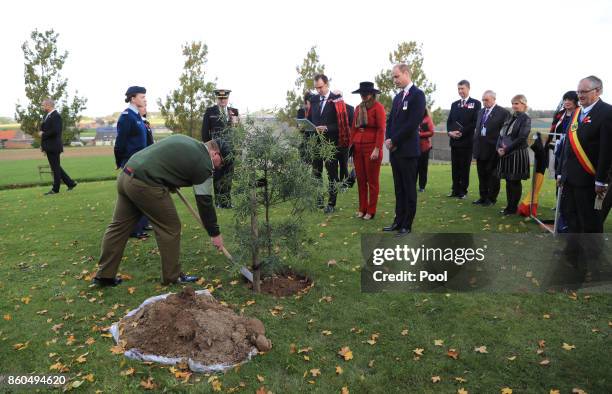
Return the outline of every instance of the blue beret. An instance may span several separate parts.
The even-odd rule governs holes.
[[[125,94],[126,96],[130,96],[135,95],[140,93],[145,94],[146,94],[146,90],[144,87],[136,86],[132,86],[128,88]]]

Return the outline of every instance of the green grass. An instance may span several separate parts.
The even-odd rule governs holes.
[[[48,164],[47,158],[41,155],[41,159],[7,160],[0,160],[0,172],[2,176],[0,179],[0,189],[7,188],[37,185],[48,185],[52,184],[52,178],[50,174],[42,174],[42,180],[39,175],[37,165]],[[109,179],[115,177],[117,173],[115,169],[114,159],[110,156],[92,156],[90,157],[61,157],[61,163],[62,167],[72,178],[78,182],[99,179]],[[65,186],[66,185],[62,185],[62,190]]]
[[[176,198],[175,202],[183,221],[182,264],[185,271],[202,275],[208,284],[219,282],[220,286],[213,294],[244,314],[262,319],[274,346],[271,352],[256,357],[240,368],[218,376],[224,391],[245,384],[238,392],[252,392],[262,386],[276,393],[310,392],[337,393],[346,385],[352,393],[398,392],[403,393],[455,393],[461,387],[472,393],[499,393],[503,387],[511,387],[515,393],[547,393],[554,388],[566,393],[578,387],[592,394],[612,391],[610,368],[612,296],[599,294],[574,298],[561,294],[502,295],[484,294],[427,294],[423,293],[361,294],[359,277],[361,233],[376,232],[392,219],[393,197],[390,167],[383,167],[379,213],[373,222],[354,220],[356,189],[339,196],[338,211],[328,219],[321,213],[312,214],[305,220],[314,244],[311,256],[293,268],[310,275],[316,284],[305,297],[277,299],[264,295],[254,295],[242,284],[232,285],[225,258],[213,251],[208,238]],[[187,385],[174,377],[167,367],[134,362],[109,352],[113,342],[96,329],[106,327],[152,295],[181,289],[177,286],[166,288],[159,284],[160,264],[153,240],[141,242],[129,241],[120,271],[133,277],[117,288],[99,290],[88,286],[82,275],[94,271],[103,233],[111,217],[116,193],[114,181],[84,183],[73,192],[43,198],[44,187],[0,191],[0,311],[11,320],[0,319],[0,372],[49,374],[49,367],[57,362],[67,365],[72,382],[83,381],[86,374],[93,374],[93,382],[84,381],[78,391],[138,392],[140,381],[151,377],[161,392],[211,392],[207,376],[194,374]],[[498,206],[487,208],[473,207],[470,199],[460,201],[444,197],[450,186],[450,166],[432,164],[427,192],[419,195],[418,211],[413,230],[420,232],[539,232],[535,224],[518,217],[500,217],[498,213],[504,202],[503,187]],[[232,252],[231,213],[225,210],[218,213],[228,248]],[[549,183],[543,193],[543,212],[548,214],[555,194]],[[349,346],[355,357],[349,361],[341,360],[336,353],[344,346]],[[306,362],[302,354],[290,353],[291,343],[300,348],[313,347]],[[477,185],[473,168],[470,195],[475,198]],[[539,339],[547,341],[543,355],[536,354]],[[450,347],[460,352],[456,361],[445,355]],[[376,345],[366,343],[372,333],[380,333]],[[475,346],[487,345],[488,354],[475,353]],[[121,376],[120,372],[132,367],[137,372],[132,376]],[[416,361],[413,349],[424,348],[424,355]],[[284,307],[276,317],[269,312],[277,305]],[[564,341],[577,347],[572,351],[562,350]],[[12,348],[16,343],[29,343],[23,351]],[[310,369],[320,369],[321,376],[310,377]],[[444,339],[444,347],[433,346],[436,339]],[[86,352],[86,362],[80,363],[75,359]],[[431,376],[441,376],[441,383],[432,383]],[[329,337],[321,334],[324,329],[333,332]],[[551,365],[538,365],[546,357]],[[337,260],[337,265],[327,266],[330,259]],[[337,375],[335,366],[340,366],[344,373]],[[85,342],[90,337],[96,341],[90,345]],[[55,333],[51,327],[63,324]],[[66,344],[72,334],[75,343]],[[460,384],[456,377],[468,380]]]

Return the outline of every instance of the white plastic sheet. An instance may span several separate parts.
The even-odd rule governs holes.
[[[206,365],[188,358],[187,360],[190,370],[197,372],[222,372],[249,361],[252,357],[258,353],[256,347],[253,347],[245,359],[239,363],[235,364],[218,364]],[[124,355],[128,358],[148,362],[154,362],[166,365],[175,365],[184,361],[184,358],[175,358],[149,354],[144,354],[134,348],[125,351]],[[146,305],[165,299],[172,293],[165,294],[151,297],[147,299],[137,308],[129,312],[125,317],[129,317],[135,314]],[[120,342],[119,329],[119,321],[111,325],[110,332],[117,344]],[[199,290],[195,292],[198,295],[212,296],[208,290]]]

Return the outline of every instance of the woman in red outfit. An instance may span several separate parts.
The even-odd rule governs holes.
[[[425,109],[424,117],[419,127],[420,147],[421,154],[418,160],[418,169],[417,173],[419,189],[419,192],[424,192],[427,183],[428,167],[429,158],[432,147],[431,138],[434,133],[434,125],[428,110]]]
[[[353,147],[353,159],[358,186],[359,198],[359,210],[356,216],[368,221],[375,216],[379,192],[379,176],[383,153],[382,148],[385,134],[386,122],[385,110],[382,104],[376,100],[376,94],[381,92],[374,88],[373,82],[360,82],[360,88],[352,93],[360,93],[362,101],[355,110],[354,123],[351,129],[351,143]]]

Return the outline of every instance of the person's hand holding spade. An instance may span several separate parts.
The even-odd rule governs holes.
[[[211,241],[214,247],[218,249],[216,250],[222,251],[224,247],[224,244],[223,239],[221,234],[218,235],[213,237],[211,237]]]

